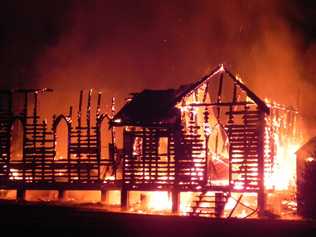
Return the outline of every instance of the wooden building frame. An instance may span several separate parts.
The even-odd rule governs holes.
[[[189,191],[206,193],[210,191],[215,192],[215,196],[222,197],[232,192],[250,193],[254,192],[258,194],[258,209],[263,212],[265,205],[265,193],[264,182],[265,164],[269,164],[271,156],[265,156],[264,152],[265,138],[265,118],[269,113],[269,107],[235,76],[221,64],[210,73],[195,83],[182,86],[178,89],[160,90],[145,90],[134,95],[113,118],[111,122],[112,127],[124,126],[123,143],[123,169],[122,192],[122,204],[126,206],[127,192],[131,190],[164,190],[172,192],[173,211],[177,212],[179,208],[179,192]],[[211,117],[215,118],[216,126],[222,130],[228,142],[229,158],[228,182],[224,184],[215,184],[209,177],[210,153],[209,139],[213,132],[210,121]],[[161,140],[165,140],[165,154],[159,153]],[[214,142],[218,144],[218,135]]]
[[[105,196],[107,188],[118,188],[118,186],[112,182],[104,182],[104,178],[101,173],[101,168],[111,166],[114,162],[108,159],[101,158],[101,127],[106,114],[101,113],[101,93],[98,94],[95,121],[91,120],[91,103],[92,91],[88,92],[86,115],[85,119],[82,118],[83,91],[80,92],[79,105],[77,116],[73,116],[71,107],[68,115],[64,115],[54,116],[53,120],[52,127],[48,126],[46,121],[41,121],[37,111],[38,95],[53,91],[49,89],[31,89],[23,90],[1,91],[0,95],[3,102],[0,107],[0,189],[17,189],[17,200],[24,200],[26,190],[59,190],[59,198],[63,198],[65,190],[101,190]],[[11,159],[17,154],[10,154],[12,131],[12,126],[16,120],[21,122],[24,136],[20,137],[23,143],[22,160]],[[56,132],[58,127],[61,122],[65,122],[67,126],[67,156],[60,159],[56,157]],[[22,95],[24,100],[22,112],[13,112],[12,105],[12,98],[17,94]],[[31,114],[28,112],[31,102],[33,106],[33,110]]]
[[[101,131],[101,127],[107,116],[101,112],[101,93],[98,94],[95,119],[91,120],[91,102],[92,92],[88,92],[85,119],[83,117],[83,92],[80,93],[78,111],[75,117],[71,106],[68,114],[54,117],[52,126],[48,127],[45,121],[41,122],[37,110],[38,95],[52,90],[43,89],[0,91],[0,95],[6,102],[0,103],[0,188],[8,189],[13,188],[18,190],[18,198],[23,200],[26,189],[58,189],[61,198],[65,190],[101,190],[104,196],[109,189],[121,189],[121,207],[128,207],[128,191],[169,191],[172,196],[172,211],[179,212],[180,192],[193,192],[200,193],[200,202],[212,191],[214,201],[214,217],[220,217],[227,199],[232,192],[257,194],[258,211],[263,212],[265,208],[265,173],[272,161],[272,155],[265,153],[264,148],[267,144],[266,119],[269,114],[269,107],[237,77],[221,64],[207,75],[193,83],[181,86],[177,89],[159,90],[145,90],[136,94],[115,114],[109,118],[109,125],[112,132],[112,141],[109,145],[109,157],[101,159]],[[11,126],[17,118],[23,125],[23,160],[12,162],[10,151]],[[67,157],[56,159],[56,131],[62,121],[67,127]],[[16,93],[24,96],[24,107],[20,114],[12,111],[12,99]],[[111,167],[113,171],[111,179],[106,180],[102,173],[101,167]],[[224,162],[224,178],[216,173],[220,166]],[[34,108],[30,115],[28,108],[32,96]],[[123,140],[123,147],[118,149],[115,139]],[[119,127],[123,128],[123,135],[113,131]],[[197,214],[199,206],[195,206],[192,212]],[[222,154],[219,148],[226,153]]]

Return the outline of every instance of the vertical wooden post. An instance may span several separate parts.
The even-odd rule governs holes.
[[[70,106],[69,111],[69,113],[67,117],[67,160],[68,166],[67,164],[68,178],[69,183],[71,179],[71,165],[70,167],[71,159],[71,155],[70,151],[71,145],[72,129],[72,123],[68,121],[72,121],[72,114],[73,108],[74,107]]]
[[[100,110],[101,104],[101,97],[102,93],[100,92],[99,91],[97,101],[96,118],[96,138],[97,150],[97,154],[96,154],[98,166],[97,175],[99,181],[101,181],[101,154],[101,133],[101,123],[102,121],[100,115],[101,117],[101,108]],[[102,193],[101,195],[101,200],[102,198]]]
[[[258,133],[258,155],[259,153],[258,160],[258,179],[259,177],[258,184],[259,190],[258,192],[257,201],[259,213],[259,216],[263,216],[265,209],[265,197],[264,178],[264,138],[265,120],[264,116],[265,116],[264,112],[259,106],[259,110],[261,109],[259,116],[259,125],[260,125]]]
[[[19,202],[23,202],[25,199],[25,189],[21,188],[18,188],[16,192],[16,200]]]
[[[209,146],[208,148],[209,144],[209,135],[205,136],[205,163],[204,178],[204,182],[207,186],[209,179],[211,182],[211,178],[209,178],[209,172],[208,174],[209,168],[208,163],[209,159],[208,161]]]
[[[79,102],[79,108],[77,116],[77,142],[78,144],[76,149],[77,157],[77,172],[79,182],[80,184],[82,174],[81,173],[81,150],[82,144],[81,140],[82,134],[82,110],[83,96],[83,92],[81,89],[80,93]],[[69,173],[69,177],[71,173],[70,167],[68,171]]]
[[[32,149],[36,150],[37,146],[37,137],[38,130],[37,121],[38,123],[37,115],[37,111],[38,97],[38,93],[36,90],[33,94],[34,98],[33,116],[33,128]],[[35,180],[37,175],[36,164],[36,157],[33,153],[32,158],[32,179]]]
[[[26,150],[26,141],[27,135],[26,137],[27,128],[26,123],[27,125],[28,109],[28,93],[26,92],[24,92],[24,101],[23,118],[23,152],[22,156],[23,170],[23,175],[22,180],[23,178],[23,183],[25,183],[26,170],[25,166],[26,168],[25,162],[26,164],[26,156],[25,158]]]
[[[228,131],[227,131],[229,142],[231,142],[232,134],[232,128],[228,125],[232,125],[234,122],[232,112],[232,105],[230,105],[229,108],[229,119],[227,123]],[[229,178],[229,185],[232,185],[233,183],[233,177],[232,173],[233,169],[232,164],[233,157],[232,156],[232,148],[233,147],[229,146]]]
[[[174,214],[179,212],[180,208],[180,192],[177,190],[173,190],[172,193],[172,213],[174,213]]]
[[[3,153],[1,152],[5,152],[7,157],[6,158],[6,167],[10,167],[10,165],[9,164],[12,157],[11,156],[11,149],[10,149],[12,144],[11,143],[11,134],[12,124],[10,124],[10,127],[7,127],[6,132],[6,139],[5,137],[6,143],[5,141],[6,145],[5,151],[1,151],[0,156],[2,159],[3,157]],[[8,112],[10,115],[10,117],[13,116],[13,98],[12,91],[9,91],[8,94]],[[11,169],[7,168],[5,172],[8,176],[10,172],[9,170]],[[2,167],[4,167],[3,165]],[[24,135],[24,132],[23,133]]]
[[[101,202],[105,204],[109,203],[108,202],[108,190],[104,188],[101,188]]]
[[[121,190],[121,208],[123,209],[127,209],[128,205],[128,191],[124,186]]]
[[[91,103],[92,89],[90,89],[88,95],[87,107],[86,118],[86,127],[87,125],[86,134],[87,146],[89,151],[87,155],[88,159],[88,163],[90,164],[91,162],[91,156],[90,152],[91,146],[91,121],[90,123],[91,117]],[[85,173],[87,172],[87,177],[89,181],[90,179],[90,177],[91,169],[89,165],[89,168],[86,168]]]
[[[216,192],[215,195],[215,217],[217,218],[221,218],[223,214],[225,204],[225,200],[224,200],[225,198],[223,193],[221,192]]]
[[[59,191],[58,189],[58,199],[59,201],[63,201],[65,197],[65,190],[64,189],[60,189]]]
[[[55,182],[55,165],[56,155],[57,157],[56,152],[56,136],[57,126],[55,126],[56,117],[55,113],[53,116],[53,120],[52,124],[53,124],[52,128],[53,138],[53,146],[54,156],[52,160],[52,164],[51,168],[52,166],[51,172],[52,170],[52,182]]]

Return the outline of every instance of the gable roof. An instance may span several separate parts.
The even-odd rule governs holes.
[[[175,101],[179,101],[179,96],[181,96],[183,91],[187,89],[191,85],[184,85],[177,89],[157,90],[150,90],[146,89],[139,93],[134,94],[131,100],[125,104],[121,110],[116,114],[112,120],[114,121],[120,119],[125,125],[130,124],[137,125],[137,124],[141,125],[145,124],[162,123],[173,118],[175,118],[178,112],[175,106]]]
[[[110,125],[116,124],[115,121],[120,120],[119,125],[132,125],[157,124],[165,123],[167,120],[174,119],[176,114],[178,113],[178,109],[174,107],[180,101],[198,88],[203,84],[211,80],[216,75],[220,73],[226,73],[233,82],[238,85],[241,90],[245,92],[247,96],[253,100],[264,112],[269,113],[269,107],[246,86],[241,82],[230,72],[222,65],[219,65],[207,75],[193,83],[180,86],[178,89],[156,90],[144,90],[139,93],[135,93],[131,100],[125,104],[121,110],[116,114],[110,123]]]

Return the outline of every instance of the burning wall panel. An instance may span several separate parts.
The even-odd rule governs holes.
[[[158,188],[164,186],[172,185],[175,180],[175,171],[174,148],[171,135],[166,128],[134,128],[124,132],[124,143],[123,180],[125,184],[137,187],[136,185],[147,185],[152,188]],[[161,153],[163,149],[167,153]],[[162,140],[166,143],[161,144]],[[165,148],[161,148],[161,146],[165,146]]]
[[[100,159],[100,130],[104,116],[100,111],[100,94],[99,94],[96,118],[95,124],[92,124],[91,117],[91,91],[89,92],[88,97],[86,119],[85,123],[81,122],[82,111],[81,107],[83,94],[80,95],[79,111],[75,126],[72,120],[72,112],[66,116],[62,115],[54,117],[52,127],[49,127],[46,121],[40,121],[37,109],[39,95],[50,90],[45,89],[41,90],[19,90],[6,92],[1,94],[9,98],[8,103],[11,99],[12,94],[23,94],[24,105],[21,111],[13,111],[12,102],[9,104],[2,104],[0,116],[1,144],[0,162],[1,166],[0,173],[2,184],[9,187],[14,186],[18,187],[22,183],[27,183],[30,188],[34,186],[44,188],[52,187],[53,188],[64,189],[57,183],[62,183],[66,186],[73,183],[81,185],[102,183],[100,172],[100,167],[112,165],[109,159]],[[56,156],[56,143],[57,141],[56,132],[61,121],[65,122],[66,126],[65,142],[62,145],[67,148],[67,154],[63,156]]]
[[[12,110],[12,95],[10,91],[0,91],[0,168],[0,180],[6,180],[10,171],[10,169],[7,165],[7,161],[9,160],[10,156],[10,135],[11,119],[13,115]]]

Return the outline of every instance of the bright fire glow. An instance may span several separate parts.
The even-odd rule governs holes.
[[[148,207],[149,209],[158,210],[170,210],[172,205],[172,202],[170,197],[168,194],[168,192],[148,192]]]
[[[288,114],[292,113],[296,114],[295,111],[288,111],[276,104],[269,104],[270,108],[278,110],[276,114],[272,114],[267,120],[267,124],[265,130],[265,146],[264,150],[265,158],[271,158],[270,168],[265,171],[265,185],[266,189],[279,190],[287,190],[291,187],[295,186],[296,162],[296,158],[295,153],[301,145],[298,139],[290,137],[296,134],[289,132],[289,127],[294,127],[295,120],[288,122]],[[195,122],[203,125],[200,129],[192,130],[186,129],[187,135],[200,135],[201,139],[205,139],[201,147],[201,151],[195,153],[192,159],[193,163],[190,168],[183,173],[189,178],[191,183],[202,181],[209,178],[204,172],[210,172],[202,167],[207,158],[211,157],[212,161],[228,167],[229,163],[222,159],[222,155],[211,150],[205,150],[206,146],[211,142],[205,144],[206,138],[211,138],[216,133],[215,128],[219,129],[219,124],[212,125],[209,121],[204,118],[205,107],[195,107],[189,104],[196,104],[203,98],[205,90],[205,86],[198,89],[196,94],[191,94],[187,96],[186,104],[181,102],[177,106],[181,111],[184,121],[185,128],[189,127],[189,123]],[[148,211],[170,212],[172,207],[171,195],[166,191],[154,191],[152,192],[144,192],[143,196],[144,200],[140,201],[140,209]],[[185,215],[190,212],[194,198],[196,198],[203,186],[199,186],[199,190],[197,189],[193,192],[180,193],[180,213]],[[141,156],[143,143],[141,138],[137,137],[133,145],[133,155],[137,156]],[[208,179],[205,183],[220,186],[229,186],[229,179]],[[237,197],[233,198],[229,197],[225,207],[226,214],[234,210],[237,204]],[[11,168],[10,171],[10,180],[23,180],[23,175],[20,170]],[[240,208],[235,211],[233,216],[242,218],[247,216],[250,212]],[[233,185],[233,189],[240,191],[245,189],[245,183],[236,181]],[[151,173],[144,171],[134,174],[139,175],[143,175],[146,181],[152,179]],[[249,199],[249,203],[243,200],[243,203],[250,207],[254,203],[253,196],[245,194],[245,197]],[[107,176],[103,181],[105,183],[117,180],[115,176]],[[65,176],[64,170],[56,170],[56,176]],[[171,180],[175,178],[166,176],[160,177],[160,181]],[[203,202],[199,207],[208,207],[211,205]],[[158,149],[164,150],[158,153],[165,154],[166,147]],[[56,160],[64,160],[64,156],[59,156]],[[309,157],[306,161],[313,161],[315,158]],[[115,202],[119,198],[117,194],[115,198]],[[224,71],[223,66],[218,71]],[[120,123],[120,120],[115,120],[116,123]],[[236,76],[239,81],[242,79]],[[254,171],[253,175],[258,175]],[[74,180],[79,179],[75,176]],[[131,164],[125,164],[126,167]],[[178,184],[182,185],[183,181]],[[70,158],[75,158],[75,155]],[[29,180],[33,179],[30,176]]]
[[[305,159],[306,162],[310,162],[314,161],[314,158],[313,157],[309,157]]]
[[[266,182],[265,184],[266,188],[273,188],[277,190],[286,190],[291,186],[295,186],[296,164],[296,157],[295,152],[298,150],[299,146],[298,144],[289,144],[287,149],[279,144],[278,145],[277,150],[278,150],[276,155],[275,158],[273,170],[272,174],[268,176],[266,176]]]
[[[269,105],[271,112],[270,117],[266,120],[265,141],[265,159],[271,159],[270,169],[266,169],[265,176],[265,187],[268,189],[283,190],[287,190],[291,187],[295,187],[296,173],[296,152],[302,144],[301,143],[299,134],[296,133],[296,120],[297,112],[276,103],[272,103],[268,100],[265,101]]]

